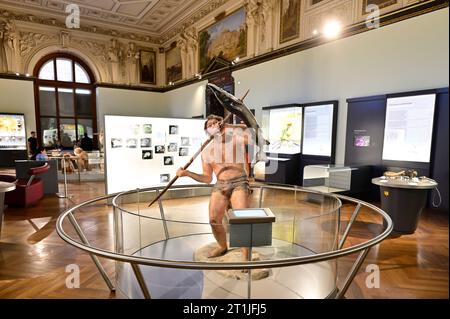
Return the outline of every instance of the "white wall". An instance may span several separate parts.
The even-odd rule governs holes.
[[[246,99],[246,103],[250,108],[255,108],[258,121],[261,122],[261,108],[265,106],[292,103],[312,102],[338,99],[339,105],[336,163],[344,164],[345,148],[345,135],[347,116],[347,98],[449,86],[449,12],[447,8],[344,39],[241,70],[233,73],[236,83],[236,96],[240,96],[250,89],[250,93]]]
[[[207,81],[204,81],[187,86],[174,90],[165,93],[165,100],[166,106],[169,112],[171,117],[190,118],[193,116],[205,115],[205,95],[206,85]]]
[[[36,124],[34,94],[33,82],[31,81],[0,79],[0,112],[11,113],[21,113],[25,114],[25,123],[28,137],[30,136],[30,132],[36,130]]]
[[[151,92],[120,89],[102,88],[101,87],[97,89],[97,112],[99,128],[98,128],[99,132],[103,127],[103,121],[104,115],[116,115],[139,116],[168,117],[172,116],[166,106],[164,93],[159,93]]]

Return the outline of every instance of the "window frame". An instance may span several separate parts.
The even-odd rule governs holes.
[[[94,136],[97,132],[97,118],[96,101],[95,78],[93,73],[87,64],[79,58],[71,54],[65,53],[52,53],[41,58],[35,67],[33,73],[35,77],[34,84],[35,105],[36,125],[37,136],[39,145],[43,146],[41,120],[43,118],[56,118],[57,122],[57,127],[58,139],[61,140],[60,131],[60,119],[73,119],[75,123],[76,138],[81,141],[81,136],[78,136],[78,119],[92,120],[92,127]],[[46,87],[51,87],[56,89],[55,93],[56,113],[54,116],[40,115],[40,106],[39,89],[41,86]],[[74,109],[74,116],[60,116],[60,110],[58,88],[73,89]],[[78,89],[90,90],[92,95],[90,108],[91,110],[91,116],[78,115],[77,108],[77,101],[76,90]],[[72,82],[60,81],[57,80],[57,66],[56,59],[59,58],[71,59],[72,73],[73,77]],[[51,60],[53,61],[54,71],[54,80],[39,79],[39,74],[43,66]],[[75,63],[79,64],[86,72],[91,83],[79,83],[75,82],[76,78],[75,71]],[[94,149],[98,149],[97,139],[93,138],[94,145]]]

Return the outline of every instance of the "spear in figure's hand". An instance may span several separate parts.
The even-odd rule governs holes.
[[[211,135],[202,145],[200,148],[191,158],[185,165],[182,170],[186,170],[193,162],[198,155],[202,153],[202,152],[210,142],[214,139],[214,135]],[[159,200],[166,191],[175,183],[179,176],[175,176],[166,186],[152,202],[150,203],[148,207],[151,207],[155,202]],[[234,113],[229,113],[220,124],[220,129],[221,131],[226,122],[230,119],[233,114]],[[249,92],[249,89],[245,94],[240,100],[241,102],[245,99]]]

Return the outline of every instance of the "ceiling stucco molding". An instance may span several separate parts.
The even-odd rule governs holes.
[[[160,35],[156,35],[149,31],[140,33],[136,32],[136,28],[120,26],[116,24],[113,25],[119,27],[115,29],[102,26],[102,22],[100,20],[97,25],[90,24],[83,22],[79,29],[67,29],[69,30],[86,32],[96,34],[121,38],[136,41],[144,42],[157,45],[161,45],[171,39],[175,37],[182,32],[227,3],[233,0],[210,0],[193,12],[188,13],[186,17],[179,20],[172,18],[170,23],[166,24],[167,28],[160,28]],[[5,7],[0,7],[0,18],[8,19],[39,24],[62,29],[66,29],[65,19],[61,16],[48,14],[44,16],[39,11],[31,10],[23,10],[9,5]]]
[[[126,39],[160,45],[160,38],[152,36],[121,31],[94,26],[84,25],[77,29],[67,29],[65,23],[55,18],[51,18],[38,16],[34,14],[28,14],[20,13],[9,10],[4,9],[0,9],[0,18],[15,20],[19,21],[35,23],[58,28],[63,29],[87,32],[92,33],[108,36],[111,36]]]

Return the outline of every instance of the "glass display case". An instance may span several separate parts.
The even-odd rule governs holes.
[[[325,165],[309,165],[304,167],[303,184],[303,188],[329,193],[335,193],[349,191],[351,188],[352,171],[357,170],[358,168],[340,165],[334,165],[329,164]]]

